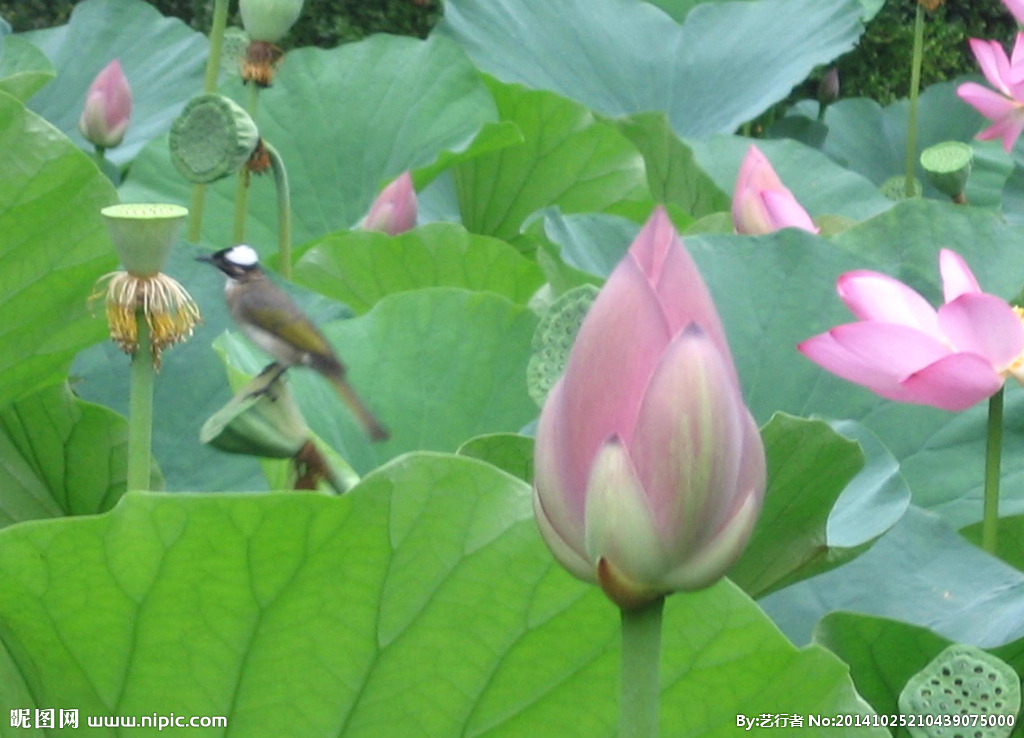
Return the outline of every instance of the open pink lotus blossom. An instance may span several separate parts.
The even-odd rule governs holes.
[[[1024,33],[1018,33],[1011,57],[1007,56],[999,42],[971,38],[969,44],[984,75],[995,91],[973,82],[962,83],[957,90],[957,95],[994,123],[977,134],[977,138],[984,140],[1001,138],[1004,150],[1009,152],[1024,129]]]
[[[854,271],[841,275],[836,286],[840,297],[859,321],[839,326],[801,343],[797,348],[811,360],[840,377],[863,386],[888,399],[957,411],[966,409],[998,392],[1009,373],[1021,378],[1024,326],[1017,312],[1003,299],[981,291],[976,279],[962,258],[952,250],[941,250],[940,261],[945,303],[935,311],[919,293],[890,276],[870,271]]]
[[[782,183],[768,160],[756,146],[751,145],[740,167],[732,202],[732,218],[737,232],[746,235],[763,235],[789,226],[815,233],[819,232],[810,217],[793,195]]]
[[[118,145],[122,140],[129,123],[132,109],[132,94],[118,59],[114,59],[97,75],[87,92],[86,99],[79,121],[79,128],[84,138],[97,147],[108,148]]]
[[[373,203],[363,225],[364,230],[379,231],[394,235],[410,230],[415,226],[418,207],[411,174],[407,171],[386,186]]]
[[[671,591],[702,588],[717,580],[742,552],[754,526],[765,489],[765,455],[757,426],[744,404],[729,348],[716,310],[707,289],[663,208],[655,211],[597,297],[579,331],[563,376],[548,394],[537,428],[534,506],[541,534],[560,563],[578,578],[597,584],[621,607],[635,607]]]

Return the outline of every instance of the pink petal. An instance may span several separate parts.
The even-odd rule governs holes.
[[[968,293],[981,293],[981,288],[969,267],[960,255],[950,249],[941,249],[940,254],[940,272],[942,276],[944,297],[944,302],[949,303],[961,295]]]
[[[1018,107],[1015,111],[1002,120],[996,122],[991,126],[978,133],[977,138],[981,140],[989,140],[1001,138],[1004,151],[1008,153],[1012,150],[1017,140],[1024,131],[1024,108]]]
[[[732,213],[734,225],[738,233],[746,235],[762,235],[774,231],[761,198],[761,193],[767,189],[784,189],[784,186],[767,159],[756,146],[750,145],[738,172],[732,203]]]
[[[406,171],[383,189],[370,208],[363,225],[364,229],[386,232],[390,235],[397,235],[414,228],[417,215],[417,200],[410,172]]]
[[[1024,348],[1024,325],[1010,306],[1003,299],[984,293],[966,293],[939,308],[938,315],[939,326],[956,350],[976,354],[986,359],[996,372],[1001,372],[1019,358]]]
[[[967,82],[958,86],[957,95],[989,120],[999,120],[1011,114],[1018,105],[1015,101],[980,85],[972,82]]]
[[[671,335],[662,307],[648,280],[635,259],[625,257],[612,273],[593,304],[578,333],[564,373],[563,403],[565,442],[564,472],[572,495],[583,495],[595,451],[611,436],[618,434],[628,446],[646,386]]]
[[[676,552],[674,559],[687,556],[701,547],[707,536],[723,525],[728,513],[734,509],[744,440],[743,414],[745,409],[739,390],[728,380],[723,360],[713,342],[700,328],[694,325],[675,338],[666,350],[652,378],[639,413],[632,443],[628,447],[639,478],[646,492],[666,550]]]
[[[692,323],[700,326],[711,339],[727,363],[726,370],[738,386],[738,379],[724,330],[712,297],[691,256],[683,244],[663,207],[658,206],[630,248],[630,253],[656,293],[671,335],[676,336]]]
[[[899,399],[902,393],[901,383],[910,376],[951,353],[951,349],[935,337],[906,326],[871,321],[841,325],[801,343],[797,349],[820,366],[842,378],[869,388],[877,394],[890,399]]]
[[[867,270],[856,270],[842,274],[837,283],[837,292],[850,311],[860,320],[877,321],[910,327],[928,334],[936,338],[941,338],[934,309],[920,294],[903,283],[887,275]]]
[[[968,353],[957,353],[945,357],[907,378],[902,384],[902,392],[892,399],[903,402],[927,405],[950,411],[962,411],[991,396],[1003,386],[1004,380],[983,357]]]
[[[1009,95],[1010,62],[1003,48],[997,41],[993,41],[971,38],[968,42],[985,77],[992,86]]]
[[[819,231],[806,211],[789,191],[784,188],[782,191],[766,191],[762,193],[762,198],[775,230],[787,227],[794,227],[816,234]]]
[[[769,189],[784,189],[784,185],[767,158],[756,145],[751,145],[748,149],[740,168],[737,179],[737,188],[760,190]]]
[[[1020,24],[1024,24],[1024,0],[1002,0],[1004,5]]]

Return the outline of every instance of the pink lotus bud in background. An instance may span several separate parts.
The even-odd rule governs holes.
[[[972,272],[957,253],[943,249],[939,257],[944,290],[944,303],[936,312],[918,292],[887,275],[869,271],[853,271],[842,275],[837,282],[837,293],[859,322],[841,325],[801,343],[798,348],[805,356],[834,374],[892,400],[932,406],[951,411],[964,410],[998,392],[1009,373],[1021,378],[1021,365],[1024,348],[1024,327],[1017,312],[1001,298],[982,292]]]
[[[119,60],[115,59],[99,73],[88,90],[79,122],[80,131],[86,140],[100,148],[110,148],[119,144],[122,140],[129,123],[132,107],[132,97],[130,88],[122,70]]]
[[[840,92],[840,81],[838,68],[833,66],[826,73],[819,82],[818,91],[818,99],[820,103],[825,104],[833,102],[839,98]]]
[[[968,41],[985,78],[997,91],[992,90],[972,82],[963,83],[957,89],[957,95],[994,124],[978,133],[977,138],[983,140],[1001,138],[1004,150],[1009,153],[1024,129],[1024,34],[1018,33],[1011,57],[1007,58],[1005,51],[998,41],[987,41],[973,38]]]
[[[784,186],[767,159],[756,146],[751,145],[740,167],[732,203],[733,222],[737,233],[747,235],[762,235],[787,227],[793,227],[814,233],[818,232],[810,217],[789,190]]]
[[[718,314],[705,285],[664,210],[659,206],[605,284],[579,330],[563,376],[550,391],[542,410],[536,436],[534,506],[541,534],[559,562],[578,578],[601,585],[608,596],[622,608],[635,608],[672,591],[699,589],[717,581],[740,555],[753,529],[765,490],[765,454],[757,426],[743,401],[737,376]]]
[[[393,236],[411,229],[415,226],[417,214],[417,201],[411,174],[407,171],[385,187],[373,203],[363,223],[363,230],[384,232]]]

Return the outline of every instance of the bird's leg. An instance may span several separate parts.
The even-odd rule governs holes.
[[[265,367],[256,378],[263,378],[269,376],[258,389],[253,390],[249,395],[251,397],[257,397],[269,393],[274,384],[284,373],[288,367],[277,362],[272,362]]]

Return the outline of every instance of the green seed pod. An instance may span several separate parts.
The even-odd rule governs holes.
[[[204,94],[192,99],[172,125],[169,140],[171,159],[180,172],[193,183],[210,183],[238,172],[255,150],[260,139],[256,124],[245,110],[228,98],[217,94]]]
[[[596,286],[584,284],[566,292],[552,303],[535,330],[532,343],[532,353],[527,368],[527,379],[528,393],[542,407],[547,394],[564,372],[567,360],[580,327],[598,292]]]
[[[909,199],[907,195],[905,186],[906,178],[904,175],[896,175],[886,180],[880,187],[881,193],[891,200],[898,201]],[[922,189],[921,182],[915,178],[912,183],[913,193],[910,198],[922,196]]]
[[[181,206],[170,204],[120,204],[103,208],[100,213],[104,216],[111,238],[126,272],[137,277],[151,277],[161,272],[189,210]]]
[[[929,147],[921,153],[920,162],[927,175],[929,180],[936,189],[958,202],[963,200],[964,192],[972,169],[973,159],[973,150],[970,145],[959,141],[947,141]]]
[[[229,402],[206,421],[200,431],[200,441],[226,452],[273,458],[293,458],[309,439],[310,433],[287,386],[277,378],[268,384],[268,375],[259,375],[237,392]]]
[[[240,0],[239,6],[244,28],[252,40],[275,43],[287,34],[300,15],[304,0]]]
[[[899,709],[905,716],[935,716],[936,720],[908,728],[912,738],[1005,738],[1011,734],[1021,703],[1020,680],[1014,670],[1000,659],[980,649],[964,645],[953,645],[944,650],[922,670],[909,679],[899,697]],[[962,723],[963,716],[973,717],[975,721]],[[983,725],[978,717],[986,717]],[[999,717],[1008,719],[992,720]]]

